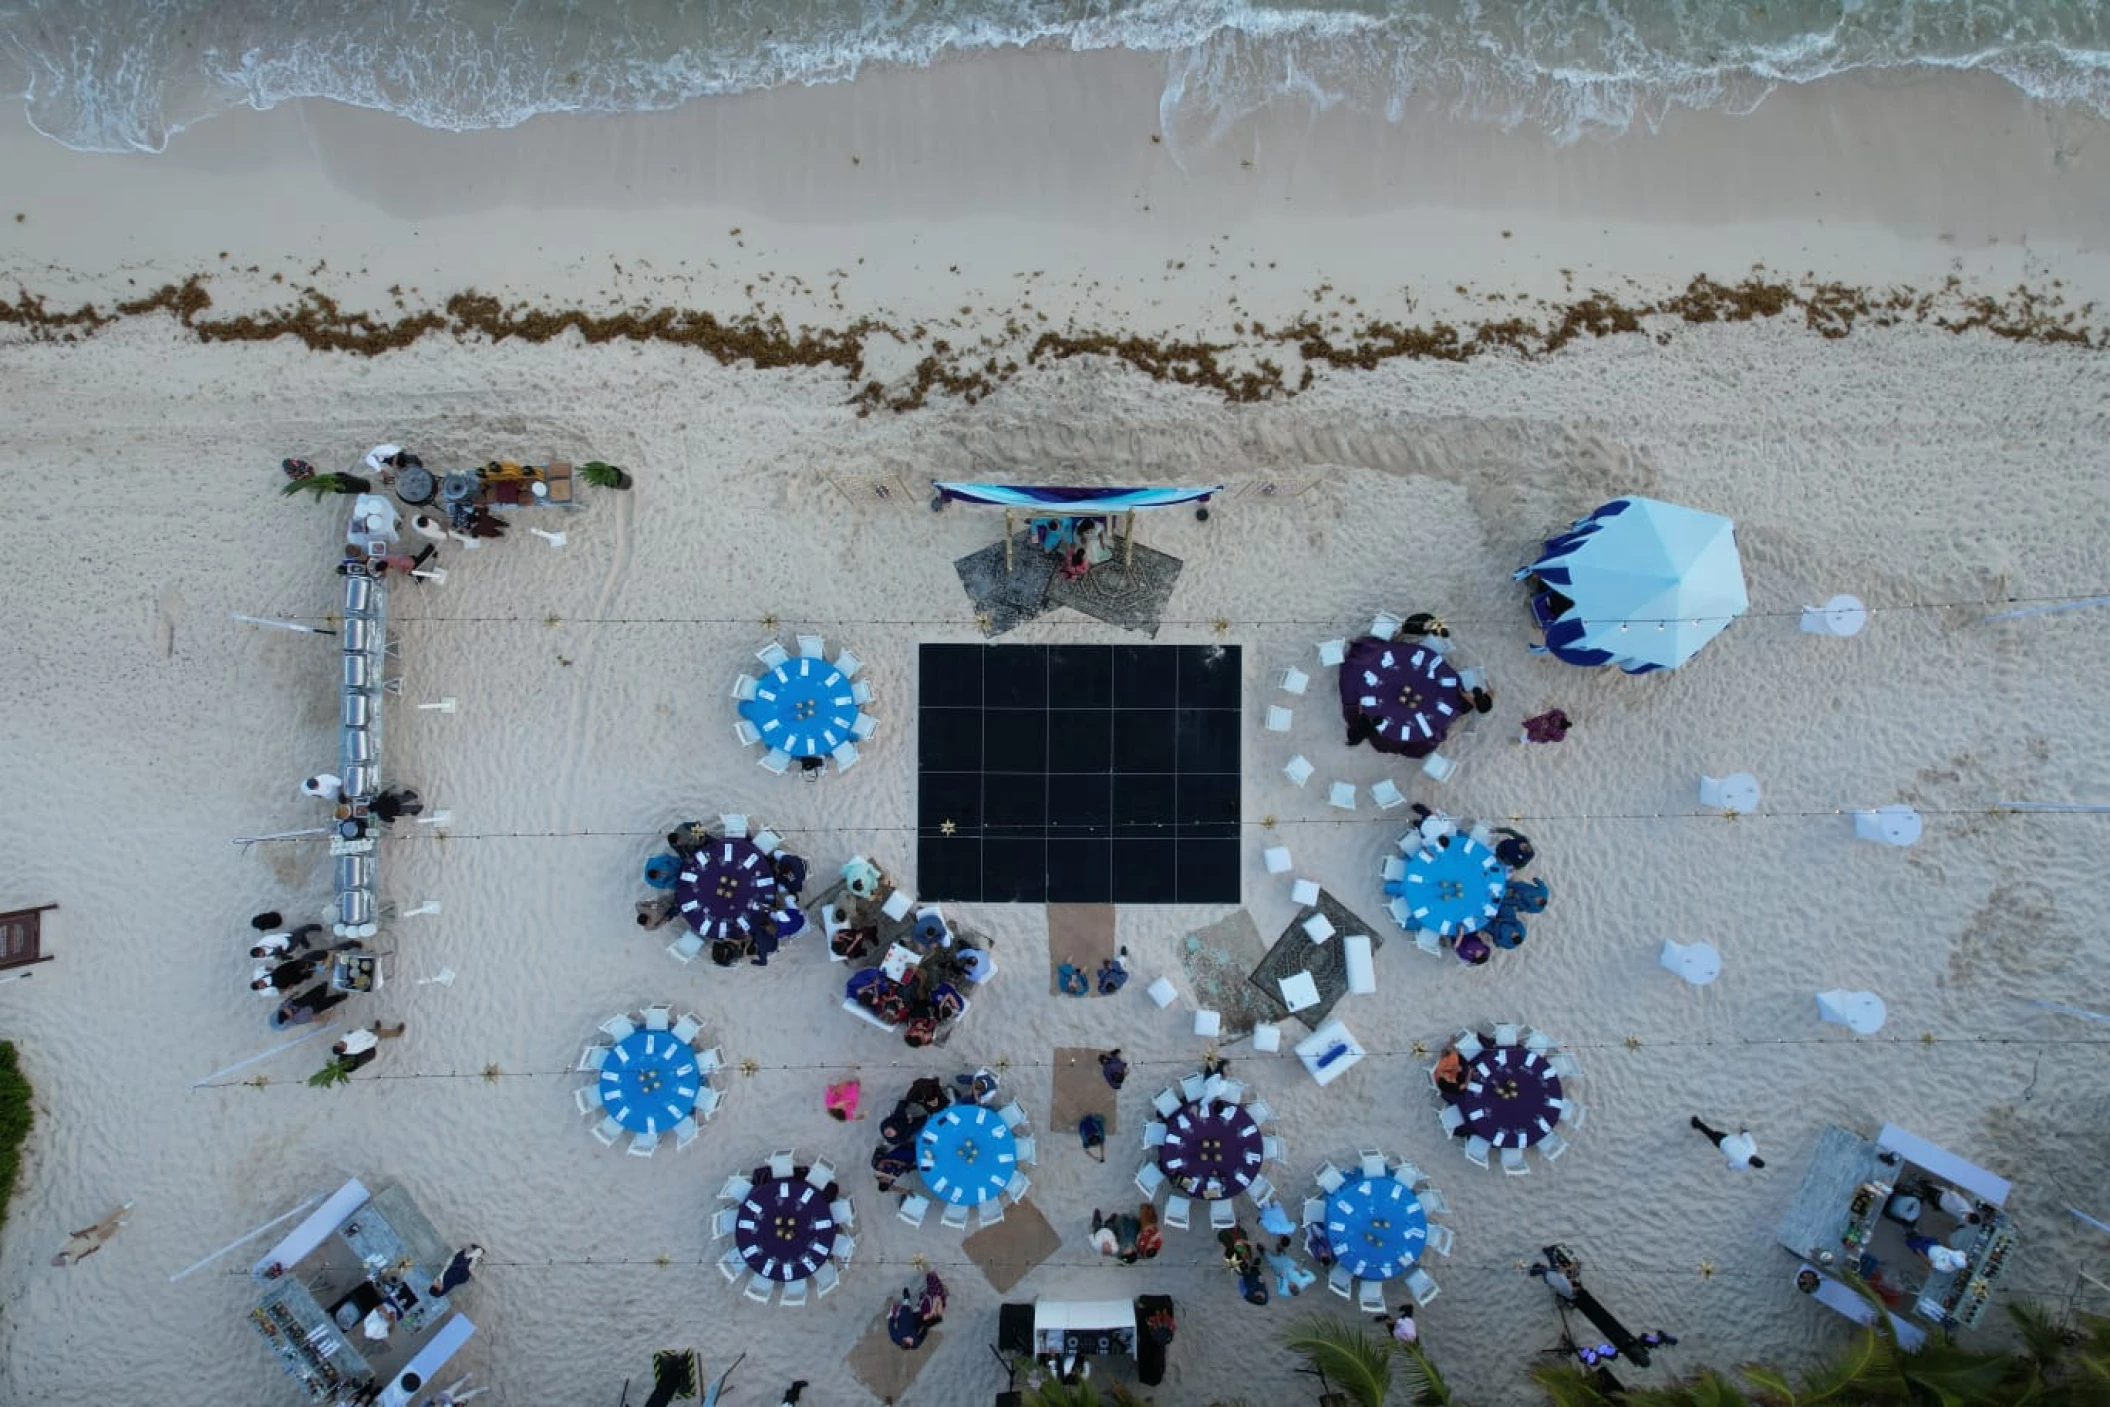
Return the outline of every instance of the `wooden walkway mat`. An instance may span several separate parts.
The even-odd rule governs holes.
[[[944,1325],[931,1330],[918,1350],[905,1350],[891,1340],[887,1331],[887,1312],[883,1310],[848,1356],[847,1362],[854,1376],[877,1398],[885,1402],[898,1402],[913,1383],[943,1337]]]
[[[1115,956],[1115,909],[1110,905],[1048,904],[1046,908],[1049,934],[1049,991],[1060,995],[1058,975],[1062,964],[1067,963],[1083,971],[1091,982],[1090,995],[1097,995],[1096,974],[1101,967]]]
[[[1060,1247],[1060,1236],[1029,1200],[1009,1207],[1002,1224],[975,1232],[964,1239],[963,1248],[998,1293],[1008,1291]]]
[[[1107,1084],[1099,1066],[1100,1048],[1057,1047],[1054,1052],[1052,1091],[1048,1126],[1039,1149],[1044,1159],[1053,1146],[1083,1149],[1076,1132],[1079,1121],[1087,1114],[1095,1113],[1104,1118],[1109,1141],[1118,1130],[1116,1092]]]

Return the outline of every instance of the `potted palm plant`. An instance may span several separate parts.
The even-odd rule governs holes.
[[[580,474],[588,483],[600,488],[620,490],[627,490],[633,487],[634,480],[626,471],[617,466],[600,461],[587,461],[580,466]]]
[[[351,1069],[341,1061],[334,1059],[308,1078],[307,1082],[311,1087],[326,1088],[350,1082]]]
[[[281,494],[289,496],[302,492],[309,493],[318,499],[327,494],[354,495],[371,491],[371,481],[358,476],[341,473],[319,473],[309,477],[290,481],[281,488]]]

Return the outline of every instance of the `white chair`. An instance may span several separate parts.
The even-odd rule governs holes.
[[[1447,781],[1455,771],[1457,765],[1455,761],[1438,753],[1430,753],[1422,762],[1422,771],[1433,780],[1439,782]]]
[[[1322,913],[1314,913],[1305,919],[1301,926],[1303,930],[1314,944],[1321,944],[1333,937],[1336,931],[1330,920]]]
[[[1269,732],[1286,733],[1290,731],[1293,719],[1292,710],[1276,705],[1270,705],[1266,710],[1265,727]]]
[[[793,1176],[795,1169],[796,1155],[794,1150],[779,1150],[771,1153],[767,1163],[772,1178],[779,1180],[788,1180]]]
[[[733,1234],[741,1212],[739,1206],[730,1206],[716,1210],[711,1219],[712,1239],[723,1239]]]
[[[905,919],[915,904],[914,896],[904,890],[897,888],[890,892],[889,896],[882,906],[882,911],[890,921],[898,922]]]
[[[574,1088],[576,1110],[583,1116],[604,1108],[598,1084]]]
[[[1853,812],[1856,838],[1907,848],[1919,839],[1923,830],[1922,818],[1912,807],[1894,802],[1871,811],[1859,810]]]
[[[675,1152],[684,1151],[695,1142],[701,1131],[697,1120],[692,1116],[682,1118],[671,1130],[675,1138]]]
[[[1435,1215],[1447,1214],[1450,1210],[1447,1201],[1441,1192],[1433,1186],[1424,1186],[1417,1190],[1416,1195],[1427,1213]]]
[[[1350,994],[1367,995],[1377,992],[1372,944],[1369,934],[1350,934],[1343,937],[1342,955]]]
[[[627,1014],[619,1013],[605,1020],[598,1028],[610,1037],[612,1041],[619,1043],[636,1032],[636,1025]]]
[[[575,1068],[579,1071],[598,1071],[602,1069],[609,1053],[609,1046],[592,1045],[584,1048]]]
[[[701,936],[693,932],[686,932],[666,949],[668,954],[683,964],[693,963],[703,950],[704,944]]]
[[[859,753],[854,743],[846,740],[832,751],[831,755],[836,764],[838,774],[845,773],[859,761]]]
[[[695,1110],[696,1117],[708,1123],[715,1115],[723,1099],[722,1092],[706,1084],[699,1089]]]
[[[1161,1146],[1166,1142],[1167,1126],[1162,1120],[1150,1120],[1145,1126],[1142,1142],[1146,1150]]]
[[[941,1213],[941,1224],[948,1229],[964,1230],[968,1226],[969,1208],[965,1203],[955,1204],[948,1202]]]
[[[1450,1227],[1432,1223],[1427,1226],[1426,1244],[1429,1249],[1442,1256],[1448,1257],[1451,1253],[1454,1242],[1454,1234]]]
[[[1587,1106],[1573,1100],[1563,1100],[1562,1122],[1576,1130],[1581,1130],[1586,1118]]]
[[[1493,1037],[1495,1046],[1499,1048],[1508,1047],[1512,1048],[1518,1046],[1521,1040],[1521,1029],[1518,1024],[1500,1023],[1494,1027]]]
[[[746,1177],[739,1174],[732,1174],[717,1193],[718,1200],[732,1202],[743,1202],[752,1191],[752,1182]]]
[[[1666,940],[1659,954],[1659,963],[1693,985],[1706,985],[1716,980],[1721,970],[1721,957],[1718,949],[1705,942],[1685,944],[1672,940]]]
[[[873,691],[868,680],[860,679],[853,682],[851,691],[853,703],[859,707],[871,703],[873,696]]]
[[[1278,686],[1287,693],[1300,696],[1305,695],[1309,682],[1309,675],[1292,665],[1280,672],[1277,677]]]
[[[986,1229],[1002,1222],[1005,1218],[1002,1197],[992,1197],[979,1205],[976,1226],[977,1230]]]
[[[1245,1105],[1246,1112],[1256,1125],[1267,1123],[1273,1116],[1272,1106],[1263,1100],[1255,1099]]]
[[[1146,1199],[1154,1198],[1157,1191],[1166,1181],[1164,1174],[1154,1160],[1141,1164],[1134,1179],[1137,1187]]]
[[[1463,1154],[1470,1163],[1484,1170],[1488,1169],[1491,1146],[1487,1140],[1476,1135],[1467,1139]]]
[[[748,1272],[742,1251],[736,1246],[727,1251],[717,1262],[719,1270],[729,1284],[737,1284],[741,1277]]]
[[[1027,1122],[1027,1116],[1021,1104],[1014,1100],[997,1111],[1000,1119],[1006,1128],[1015,1131]]]
[[[1392,1175],[1395,1180],[1411,1189],[1426,1181],[1425,1175],[1419,1167],[1409,1160],[1403,1158],[1392,1165]]]
[[[1503,1172],[1508,1175],[1528,1175],[1531,1170],[1523,1149],[1519,1147],[1508,1146],[1500,1150],[1500,1160]]]
[[[1263,859],[1268,874],[1286,874],[1292,867],[1291,853],[1287,847],[1277,846],[1268,848],[1263,851]]]
[[[1359,1154],[1359,1172],[1364,1178],[1381,1179],[1391,1176],[1388,1160],[1380,1149],[1360,1149]]]
[[[1322,666],[1331,667],[1338,667],[1345,661],[1346,639],[1334,639],[1320,642],[1317,647],[1319,660]]]
[[[1867,608],[1859,599],[1849,594],[1840,594],[1829,598],[1822,607],[1803,606],[1800,615],[1800,629],[1805,632],[1848,638],[1858,633],[1866,624]]]
[[[750,832],[748,818],[742,813],[721,813],[721,831],[724,838],[737,839],[748,837]]]
[[[1257,1022],[1254,1027],[1251,1034],[1252,1049],[1257,1052],[1270,1053],[1279,1051],[1281,1044],[1281,1031],[1278,1025],[1268,1022]]]
[[[1353,1277],[1344,1267],[1337,1263],[1329,1273],[1327,1283],[1329,1290],[1344,1299],[1351,1299],[1353,1295]]]
[[[1174,1229],[1186,1230],[1190,1229],[1191,1200],[1183,1195],[1173,1194],[1168,1196],[1162,1218],[1163,1224]]]
[[[1230,1229],[1236,1225],[1236,1208],[1230,1199],[1213,1201],[1209,1204],[1210,1214],[1210,1225],[1213,1230]]]
[[[1874,992],[1837,989],[1816,994],[1816,999],[1821,1020],[1828,1023],[1845,1025],[1856,1034],[1872,1034],[1881,1028],[1887,1018],[1887,1009],[1880,996]]]
[[[1425,1306],[1440,1294],[1438,1284],[1423,1270],[1417,1267],[1409,1270],[1405,1279],[1406,1287],[1418,1305]]]
[[[723,1064],[722,1047],[715,1046],[697,1053],[699,1071],[706,1076],[722,1068]]]
[[[1328,1161],[1322,1165],[1314,1174],[1315,1183],[1329,1196],[1338,1191],[1345,1181],[1344,1174]]]
[[[671,1032],[675,1040],[692,1045],[697,1036],[701,1034],[705,1024],[704,1019],[694,1012],[684,1013],[674,1024]]]
[[[1537,1146],[1543,1157],[1550,1162],[1556,1160],[1566,1152],[1569,1146],[1568,1140],[1557,1132],[1543,1136]]]
[[[1275,1189],[1271,1181],[1264,1175],[1256,1174],[1249,1183],[1246,1192],[1256,1207],[1263,1207],[1275,1199]]]
[[[1216,1083],[1214,1092],[1210,1097],[1222,1103],[1235,1104],[1242,1104],[1249,1087],[1244,1082],[1218,1075],[1213,1077]]]
[[[1317,882],[1306,878],[1300,878],[1293,881],[1290,895],[1292,902],[1301,907],[1308,907],[1318,903],[1320,896],[1320,887]]]
[[[1457,1106],[1447,1103],[1441,1106],[1439,1115],[1440,1123],[1446,1135],[1453,1135],[1465,1124],[1465,1116]]]
[[[1564,1051],[1558,1051],[1546,1056],[1549,1068],[1558,1076],[1564,1080],[1580,1077],[1581,1073],[1580,1065],[1572,1055]]]
[[[1015,1205],[1022,1201],[1030,1189],[1031,1182],[1024,1174],[1015,1171],[1004,1190],[1004,1195]]]
[[[744,747],[755,746],[761,742],[761,735],[754,725],[744,718],[735,719],[736,740]]]
[[[836,1181],[836,1169],[824,1159],[815,1158],[809,1166],[806,1178],[808,1184],[819,1190],[824,1190],[832,1183]]]
[[[835,660],[835,666],[845,679],[853,679],[863,670],[863,663],[848,647],[840,650]]]
[[[819,635],[799,634],[796,638],[799,654],[803,658],[820,659],[825,657],[825,639]]]
[[[1349,811],[1357,810],[1357,787],[1351,782],[1336,780],[1331,784],[1328,799],[1329,806]]]
[[[1388,810],[1405,804],[1406,798],[1395,783],[1388,777],[1373,784],[1370,790],[1373,801],[1380,810]]]
[[[807,1303],[810,1287],[808,1280],[800,1279],[786,1284],[778,1301],[779,1307],[790,1308],[802,1307]]]
[[[1462,1059],[1470,1061],[1478,1057],[1485,1048],[1476,1031],[1468,1030],[1458,1034],[1453,1043]]]
[[[1031,1136],[1018,1136],[1014,1138],[1015,1149],[1014,1154],[1016,1166],[1030,1166],[1037,1164],[1037,1140]]]
[[[1534,1027],[1528,1033],[1524,1044],[1527,1051],[1544,1055],[1550,1051],[1556,1043],[1555,1038],[1548,1032]]]
[[[753,700],[756,696],[759,681],[754,677],[743,672],[737,676],[730,695],[734,700],[743,701]]]
[[[1359,1309],[1366,1313],[1382,1316],[1388,1312],[1380,1282],[1366,1279],[1359,1282],[1357,1300]]]
[[[1382,641],[1390,641],[1399,633],[1403,623],[1400,619],[1386,612],[1379,612],[1372,620],[1368,633]]]
[[[782,837],[769,828],[765,826],[756,829],[753,836],[754,844],[766,855],[773,855],[782,845]]]
[[[1322,1198],[1310,1198],[1303,1201],[1302,1214],[1302,1224],[1307,1226],[1325,1223],[1327,1219],[1328,1202]]]
[[[1201,1099],[1205,1091],[1206,1081],[1199,1072],[1191,1072],[1181,1078],[1179,1082],[1180,1093],[1185,1102],[1192,1103]]]
[[[1701,805],[1731,813],[1744,814],[1755,810],[1761,798],[1760,786],[1754,775],[1747,773],[1735,773],[1723,778],[1701,775],[1698,792]]]
[[[782,775],[788,770],[791,760],[789,754],[780,749],[772,747],[757,761],[759,766],[777,775]]]
[[[877,721],[874,717],[859,710],[854,718],[851,730],[852,739],[858,741],[868,740],[876,731]]]
[[[750,1280],[744,1291],[745,1297],[754,1302],[765,1304],[771,1303],[777,1283],[757,1273]]]
[[[839,1287],[841,1282],[840,1268],[832,1259],[823,1262],[812,1277],[813,1292],[816,1300],[825,1298]]]
[[[854,1258],[857,1243],[855,1237],[847,1234],[839,1234],[832,1243],[831,1255],[836,1264],[847,1267]]]
[[[845,1230],[854,1229],[856,1219],[854,1206],[849,1198],[835,1198],[830,1204],[830,1216],[838,1228]]]
[[[1298,754],[1292,756],[1283,769],[1285,774],[1292,784],[1300,788],[1306,784],[1314,773],[1314,765],[1302,755]]]
[[[785,663],[790,656],[779,641],[772,638],[753,652],[756,658],[761,662],[765,669],[772,670]]]
[[[1222,1031],[1221,1015],[1218,1011],[1204,1009],[1195,1011],[1193,1033],[1199,1037],[1212,1039],[1220,1036]]]
[[[899,1219],[915,1228],[921,1228],[926,1219],[930,1204],[927,1198],[915,1194],[904,1199],[897,1213]]]
[[[1381,882],[1396,882],[1404,879],[1406,864],[1405,859],[1395,853],[1381,858],[1380,874]]]
[[[1282,1159],[1283,1148],[1279,1137],[1269,1134],[1263,1134],[1261,1155],[1264,1162],[1278,1162]]]
[[[1153,1106],[1162,1118],[1168,1118],[1177,1111],[1182,1101],[1181,1093],[1172,1087],[1167,1087],[1156,1094],[1153,1098]]]
[[[660,1135],[656,1132],[641,1132],[634,1135],[627,1151],[631,1156],[652,1157],[656,1152],[660,1142]]]
[[[644,1012],[646,1030],[652,1032],[665,1032],[671,1029],[671,1008],[663,1005],[646,1008]]]

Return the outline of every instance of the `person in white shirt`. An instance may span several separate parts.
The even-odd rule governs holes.
[[[391,1026],[381,1023],[354,1030],[334,1044],[332,1049],[338,1063],[348,1071],[356,1070],[375,1058],[377,1046],[380,1040],[400,1037],[406,1029],[405,1023],[398,1022]]]
[[[1982,1220],[1976,1205],[1954,1187],[1940,1187],[1936,1200],[1940,1209],[1962,1223],[1976,1225]]]
[[[1709,1138],[1723,1154],[1731,1170],[1762,1169],[1766,1164],[1757,1155],[1755,1141],[1746,1129],[1740,1129],[1733,1135],[1711,1128],[1696,1115],[1691,1118],[1691,1126]]]
[[[300,788],[304,795],[335,803],[343,798],[343,783],[341,778],[333,774],[324,773],[311,776],[303,781]]]

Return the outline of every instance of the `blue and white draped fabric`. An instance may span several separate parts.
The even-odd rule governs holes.
[[[1224,491],[1224,486],[1111,488],[1055,486],[1023,486],[934,481],[934,486],[944,501],[1024,509],[1059,510],[1063,516],[1088,516],[1203,502]]]
[[[1547,651],[1573,664],[1617,663],[1630,674],[1677,667],[1749,607],[1733,523],[1726,517],[1632,495],[1605,505],[1546,543],[1539,560],[1517,572],[1518,579],[1534,575],[1573,604],[1554,621],[1545,622]]]

